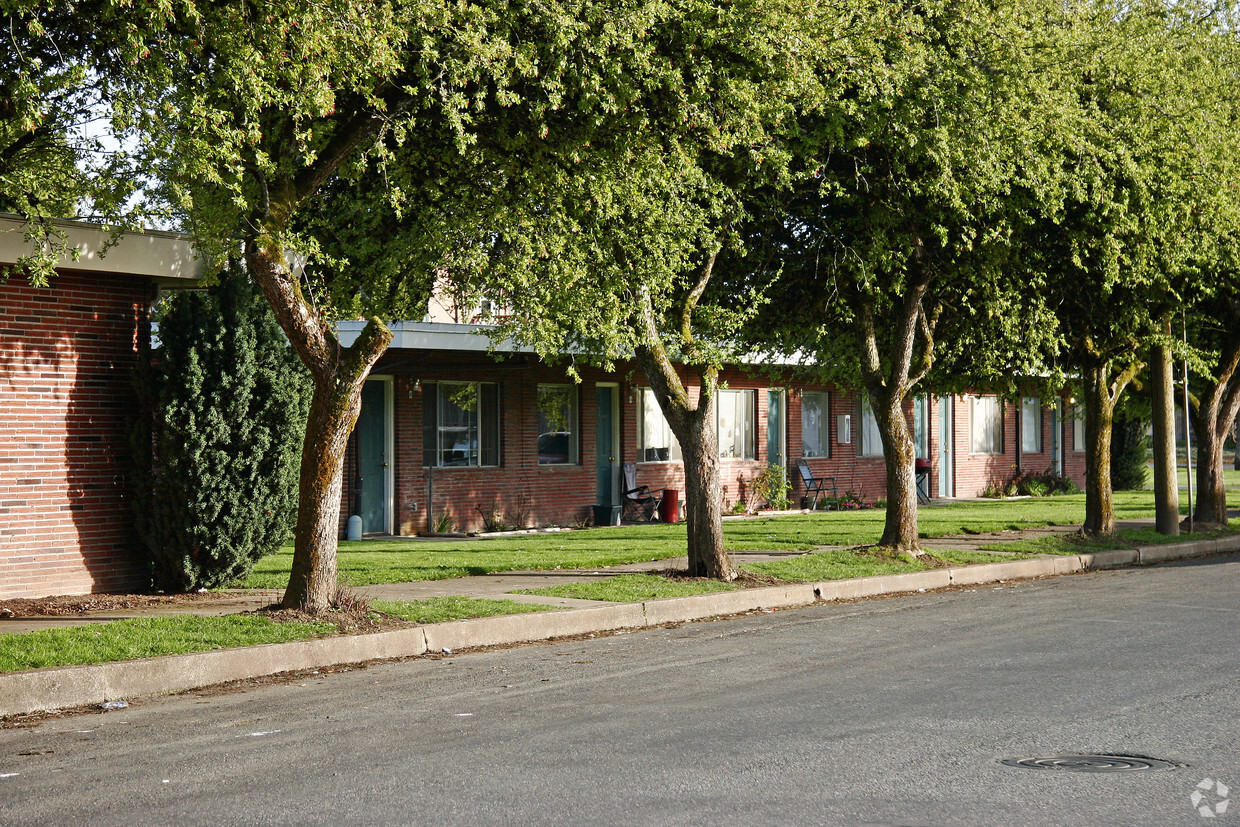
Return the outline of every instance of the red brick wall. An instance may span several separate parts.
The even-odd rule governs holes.
[[[18,276],[0,285],[0,488],[0,599],[131,589],[142,582],[124,478],[128,447],[126,419],[134,404],[130,381],[147,289],[145,280],[130,277],[73,274],[57,276],[47,288],[32,289]]]
[[[619,382],[620,404],[621,462],[637,461],[637,423],[644,378],[629,364],[612,373],[582,367],[579,394],[579,463],[566,466],[539,466],[537,459],[537,384],[570,382],[564,371],[526,356],[512,356],[500,364],[483,354],[428,353],[412,357],[394,350],[374,372],[395,374],[395,429],[396,531],[407,535],[428,529],[428,519],[450,512],[457,530],[481,530],[484,521],[478,510],[527,511],[531,525],[572,525],[584,521],[597,501],[595,459],[595,389],[598,382]],[[859,456],[861,422],[859,394],[819,385],[805,385],[726,369],[719,378],[730,388],[755,388],[756,460],[722,459],[720,471],[725,512],[747,495],[754,476],[765,468],[768,458],[768,389],[785,389],[786,458],[794,507],[799,506],[804,489],[796,465],[802,453],[801,393],[809,390],[828,391],[827,431],[830,456],[806,458],[814,477],[834,476],[839,495],[854,491],[864,502],[886,498],[886,474],[883,456]],[[432,502],[428,504],[428,472],[422,466],[422,397],[414,380],[497,382],[501,397],[501,468],[434,468]],[[1004,452],[997,455],[969,453],[969,404],[965,397],[954,397],[954,497],[977,496],[989,483],[1004,484],[1014,476],[1019,445],[1018,424],[1013,403],[1004,402]],[[680,462],[637,462],[637,483],[655,489],[672,488],[684,495],[684,472]],[[930,493],[937,497],[940,453],[938,399],[929,399]],[[1043,453],[1022,456],[1023,467],[1039,472],[1050,464],[1050,410],[1043,415]],[[1073,453],[1068,442],[1066,469],[1081,484],[1082,455]],[[839,416],[851,415],[851,440],[840,442]],[[354,477],[350,456],[346,469],[344,504],[351,503],[350,483]],[[699,389],[688,374],[681,374],[695,399]],[[913,402],[904,407],[910,430],[913,425]],[[348,507],[342,509],[341,531],[348,517]],[[1071,436],[1070,418],[1065,424],[1068,440]]]

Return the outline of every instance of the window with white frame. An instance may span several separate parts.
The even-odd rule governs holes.
[[[717,429],[720,457],[726,459],[756,459],[755,421],[756,415],[756,391],[751,389],[733,390],[721,390],[717,391],[716,407],[717,415]]]
[[[1084,452],[1086,449],[1086,436],[1085,413],[1084,406],[1078,403],[1073,407],[1073,452]]]
[[[999,454],[1003,453],[1002,426],[1002,407],[998,398],[993,396],[970,397],[970,452],[976,454]]]
[[[826,457],[830,456],[828,427],[829,419],[829,398],[826,392],[805,391],[801,395],[801,417],[802,457]]]
[[[926,459],[930,458],[929,445],[929,408],[927,396],[916,396],[913,401],[913,426],[916,457],[920,459]]]
[[[1024,397],[1021,402],[1022,453],[1042,453],[1042,403],[1040,397]]]
[[[456,382],[423,383],[423,465],[438,467],[498,466],[500,462],[499,388],[496,383]]]
[[[861,415],[860,419],[858,455],[868,457],[883,456],[883,449],[880,430],[874,413],[867,397],[861,397]]]
[[[537,454],[539,465],[574,464],[578,463],[578,394],[576,385],[539,384],[537,388],[538,420]]]
[[[678,461],[682,459],[681,449],[670,427],[652,390],[646,387],[641,392],[638,416],[638,459],[643,462]]]
[[[720,458],[756,459],[755,421],[756,417],[756,391],[751,389],[717,391],[716,406],[716,424]],[[682,451],[652,391],[642,388],[638,427],[639,462],[679,461],[683,459]]]

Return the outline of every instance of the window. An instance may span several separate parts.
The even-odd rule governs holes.
[[[641,391],[641,407],[639,413],[638,455],[641,462],[678,461],[682,459],[681,449],[664,416],[653,391],[647,388]]]
[[[802,457],[829,457],[829,437],[828,432],[829,400],[827,392],[802,392],[801,400]]]
[[[1042,408],[1041,399],[1036,397],[1028,397],[1021,400],[1022,451],[1028,453],[1042,453]]]
[[[1086,442],[1085,413],[1083,405],[1078,404],[1073,407],[1073,452],[1084,452],[1086,449]]]
[[[755,439],[756,390],[721,390],[717,392],[716,419],[720,458],[756,459]],[[639,462],[681,461],[683,457],[681,448],[665,418],[652,390],[643,388],[640,401],[638,442]]]
[[[929,409],[927,396],[918,396],[913,399],[913,428],[916,457],[922,459],[928,459],[930,455],[929,450]]]
[[[756,449],[754,420],[756,415],[756,392],[750,388],[746,390],[718,390],[717,395],[717,428],[720,457],[726,459],[756,459]]]
[[[862,396],[861,403],[861,421],[859,431],[860,444],[857,455],[872,457],[883,455],[883,450],[880,430],[874,413],[867,398]]]
[[[423,465],[436,467],[485,466],[498,466],[500,461],[499,390],[495,383],[472,383],[440,382],[423,384]]]
[[[538,435],[537,439],[538,461],[540,465],[574,464],[578,462],[577,389],[576,385],[547,385],[539,384],[537,389],[538,401]]]
[[[999,454],[1003,453],[1002,434],[1002,408],[997,397],[970,397],[970,452],[976,454]]]

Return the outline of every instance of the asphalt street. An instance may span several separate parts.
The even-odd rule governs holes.
[[[125,710],[47,719],[36,726],[0,731],[0,822],[7,824],[789,824],[1240,824],[1240,554],[1176,564],[777,612],[583,640],[383,664],[241,691],[196,693],[136,703]],[[1005,767],[1000,759],[1081,753],[1140,756],[1173,762],[1173,769],[1099,773]]]

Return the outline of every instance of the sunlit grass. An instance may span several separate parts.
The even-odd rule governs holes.
[[[319,622],[275,622],[263,617],[244,615],[212,616],[177,615],[173,616],[127,619],[76,626],[0,635],[0,672],[55,666],[83,665],[269,643],[285,642],[324,635],[337,631],[336,625]]]
[[[341,542],[338,562],[341,581],[352,586],[450,578],[520,570],[546,570],[558,568],[595,568],[670,558],[685,555],[685,526],[655,524],[452,542],[411,540]],[[724,524],[725,543],[730,550],[808,551],[825,546],[849,547],[876,543],[881,535],[885,511],[876,509],[839,512],[823,512],[743,520],[727,520]],[[932,537],[1083,523],[1085,511],[1084,494],[1066,496],[959,503],[921,508],[918,517],[921,536]],[[291,546],[260,560],[240,587],[278,589],[287,585],[292,559]],[[1119,520],[1153,516],[1153,491],[1116,492],[1115,511]]]
[[[504,615],[519,614],[553,610],[559,607],[549,605],[525,603],[509,600],[500,600],[459,596],[442,596],[415,601],[390,601],[378,600],[370,602],[373,609],[404,620],[425,624]]]
[[[617,602],[635,602],[666,597],[679,597],[733,590],[739,588],[737,584],[713,580],[675,580],[652,574],[626,574],[595,581],[566,584],[552,587],[524,590],[517,592],[523,594]]]

